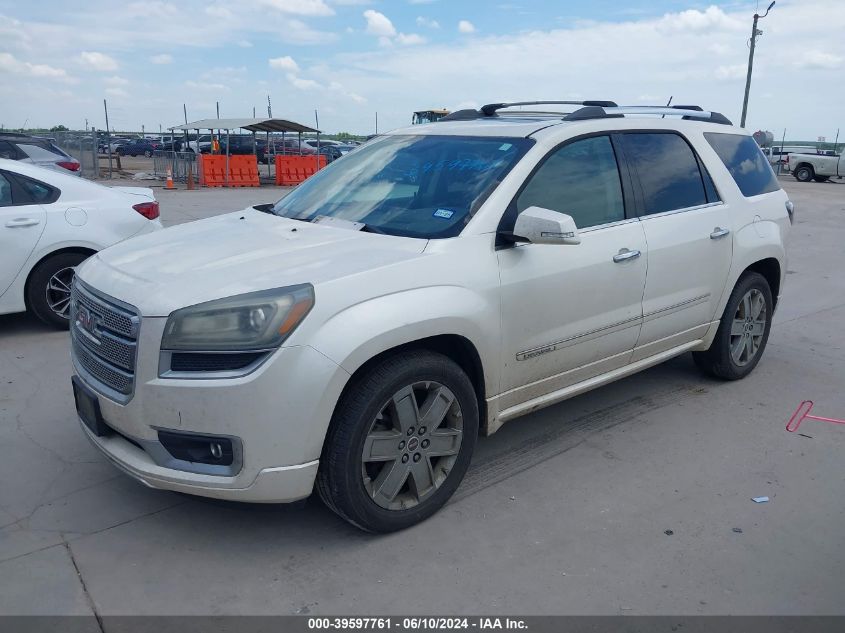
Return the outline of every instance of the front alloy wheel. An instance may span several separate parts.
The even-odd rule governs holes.
[[[45,291],[45,299],[48,306],[53,313],[58,317],[65,320],[69,318],[70,303],[71,297],[71,287],[75,273],[75,267],[66,267],[59,270],[52,275],[48,281]]]
[[[466,473],[478,434],[478,400],[472,383],[460,366],[444,355],[423,349],[388,356],[354,377],[338,403],[325,440],[317,481],[317,490],[328,507],[350,523],[370,532],[388,532],[407,528],[431,516],[451,497]]]
[[[452,469],[459,453],[463,432],[462,410],[455,396],[447,387],[437,382],[419,382],[402,388],[394,394],[377,415],[365,440],[362,455],[362,479],[365,489],[377,505],[389,510],[401,510],[413,507],[429,498],[445,481]]]

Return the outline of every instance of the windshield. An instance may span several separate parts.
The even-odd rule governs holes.
[[[288,218],[310,221],[319,216],[328,216],[365,224],[368,230],[395,235],[423,238],[443,238],[456,236],[499,183],[533,143],[529,138],[508,138],[418,135],[396,136],[380,137],[344,157],[307,180],[273,207],[273,213]]]

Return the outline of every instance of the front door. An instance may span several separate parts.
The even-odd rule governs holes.
[[[639,333],[641,322],[641,300],[646,277],[646,241],[640,220],[626,216],[625,197],[613,145],[608,135],[576,139],[550,152],[516,198],[510,211],[511,218],[532,205],[570,214],[578,226],[581,243],[576,245],[523,244],[498,250],[502,299],[502,322],[503,376],[498,408],[502,411],[627,364]]]

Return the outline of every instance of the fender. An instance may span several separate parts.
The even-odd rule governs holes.
[[[308,343],[351,375],[372,358],[393,348],[432,336],[451,334],[462,336],[475,346],[481,359],[485,380],[485,392],[488,396],[497,393],[499,385],[498,349],[500,322],[496,319],[484,319],[484,315],[499,314],[498,298],[493,302],[480,294],[459,286],[429,286],[384,295],[361,302],[339,312],[326,321],[318,330],[309,334]],[[444,314],[443,305],[449,305],[448,314]],[[413,322],[408,321],[408,314],[413,314]]]
[[[784,246],[785,237],[780,221],[757,219],[736,231],[734,235],[734,255],[728,277],[712,323],[703,340],[703,344],[696,349],[708,349],[715,335],[721,318],[731,293],[743,272],[757,262],[767,259],[776,259],[780,268],[780,273],[777,302],[784,285],[786,270],[786,254]]]

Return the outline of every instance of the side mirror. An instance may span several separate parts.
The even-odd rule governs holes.
[[[539,244],[562,244],[577,245],[581,242],[574,219],[569,215],[536,206],[532,206],[524,210],[517,218],[512,237]]]

